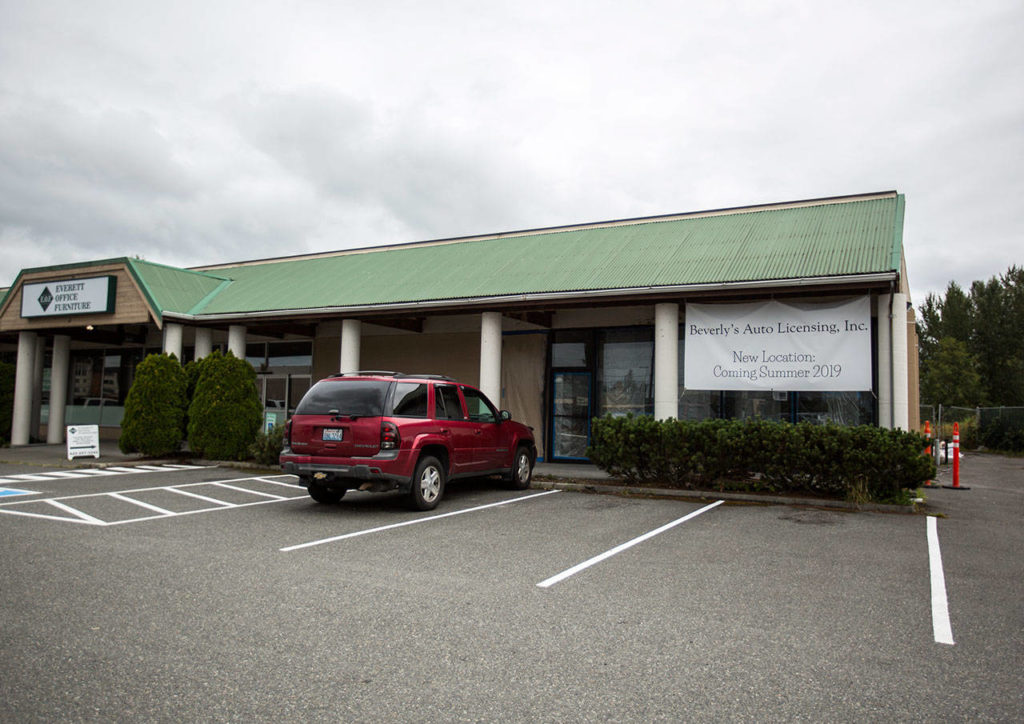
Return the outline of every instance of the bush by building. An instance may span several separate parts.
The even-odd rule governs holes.
[[[279,463],[279,458],[283,447],[284,425],[277,424],[268,432],[260,431],[255,441],[250,447],[250,456],[256,463],[270,467],[277,467]]]
[[[864,426],[793,424],[760,420],[706,420],[700,422],[631,417],[617,418],[607,417],[594,420],[589,458],[613,476],[634,484],[651,484],[688,489],[738,490],[804,494],[860,502],[891,502],[907,499],[907,493],[936,475],[932,459],[922,455],[928,441],[918,433]]]
[[[134,380],[125,401],[119,446],[122,452],[140,452],[148,456],[163,456],[179,451],[184,437],[184,417],[187,400],[185,376],[176,356],[163,354],[150,354],[136,368]]]
[[[222,460],[241,460],[246,458],[259,430],[262,410],[256,386],[255,370],[246,360],[237,358],[231,353],[224,355],[216,350],[198,363],[194,394],[188,409],[188,441],[192,452],[203,457]]]

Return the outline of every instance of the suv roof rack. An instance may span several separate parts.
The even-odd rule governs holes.
[[[436,380],[456,382],[455,378],[449,376],[437,374],[422,374],[402,373],[393,371],[375,370],[361,370],[350,372],[340,372],[332,375],[333,378],[352,376],[365,376],[392,377],[398,379],[405,379],[410,378]]]
[[[359,370],[361,371],[345,372],[340,372],[331,376],[333,377],[360,376],[380,376],[391,377],[400,376],[399,373],[393,371],[375,370]]]
[[[400,378],[413,378],[456,382],[455,378],[449,376],[437,374],[414,374],[396,373],[393,377]]]

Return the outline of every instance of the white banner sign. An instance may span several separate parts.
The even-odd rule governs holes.
[[[21,317],[32,317],[62,316],[113,312],[116,288],[116,277],[110,276],[63,280],[38,283],[24,284],[22,289]]]
[[[100,457],[98,425],[76,425],[66,427],[67,447],[67,454],[68,460],[78,457],[91,456],[98,459]]]
[[[786,303],[775,301],[735,304],[686,304],[684,380],[686,389],[709,390],[857,391],[872,390],[870,298],[865,296],[852,300],[833,303]]]

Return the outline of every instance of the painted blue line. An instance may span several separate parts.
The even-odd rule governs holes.
[[[5,497],[21,495],[26,495],[35,494],[34,491],[29,491],[16,489],[4,488],[0,488],[0,497]]]

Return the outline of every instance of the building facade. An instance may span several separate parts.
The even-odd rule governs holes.
[[[913,428],[917,427],[917,345],[902,242],[904,197],[896,192],[875,193],[423,242],[183,269],[127,257],[22,270],[0,301],[0,357],[17,365],[11,443],[62,442],[66,425],[99,423],[105,437],[115,438],[136,364],[147,354],[164,351],[188,362],[220,348],[252,362],[266,411],[282,422],[313,382],[335,372],[367,369],[446,374],[481,387],[490,398],[536,429],[540,453],[549,460],[583,459],[593,416],[643,414],[664,418],[746,417]]]

